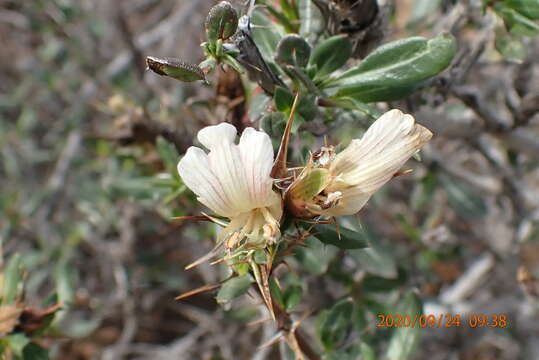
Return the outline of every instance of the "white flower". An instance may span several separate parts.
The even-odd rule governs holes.
[[[312,172],[313,176],[306,173],[299,177],[304,179],[303,184],[291,185],[298,188],[289,192],[293,194],[310,193],[303,189],[311,184],[315,184],[320,187],[316,191],[317,195],[305,201],[293,199],[287,199],[289,204],[298,204],[302,209],[294,210],[298,215],[307,213],[326,216],[341,216],[355,214],[364,206],[371,196],[375,192],[392,178],[412,155],[430,140],[432,134],[427,128],[415,123],[413,117],[398,110],[392,110],[387,112],[374,122],[365,133],[361,139],[354,139],[345,150],[335,155],[331,149],[326,148],[314,156],[310,171],[308,166],[306,172]],[[318,168],[316,173],[312,170],[313,166]]]
[[[178,164],[178,171],[185,184],[198,196],[198,200],[219,215],[230,218],[230,222],[219,236],[218,241],[225,240],[228,248],[236,247],[244,243],[259,244],[274,241],[279,237],[279,221],[282,215],[282,201],[280,196],[272,190],[273,180],[270,176],[273,163],[273,150],[270,138],[266,133],[250,128],[244,130],[238,144],[234,143],[237,132],[233,125],[227,123],[206,127],[198,132],[198,141],[209,150],[209,154],[197,147],[191,146]]]

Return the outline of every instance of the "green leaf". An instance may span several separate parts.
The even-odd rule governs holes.
[[[345,65],[352,54],[352,44],[348,37],[344,35],[338,35],[328,38],[322,42],[314,49],[310,63],[316,66],[317,70],[316,74],[316,78],[320,78],[330,74]]]
[[[49,358],[48,351],[34,342],[31,342],[24,347],[22,355],[23,359],[24,360],[48,360]]]
[[[294,308],[300,303],[302,296],[302,290],[301,286],[297,285],[290,285],[285,291],[283,295],[283,299],[284,307],[286,311],[290,311]]]
[[[362,113],[372,119],[375,120],[380,117],[383,113],[376,108],[372,105],[367,104],[353,97],[347,96],[345,97],[336,97],[330,98],[330,102],[331,101],[340,107],[346,109],[358,111]]]
[[[453,36],[449,34],[444,34],[429,40],[420,37],[416,37],[395,41],[382,46],[375,50],[358,65],[347,71],[336,78],[325,83],[325,87],[338,89],[333,97],[352,97],[358,101],[367,102],[396,100],[405,96],[412,92],[414,88],[426,80],[438,74],[448,66],[456,53],[456,42]]]
[[[363,289],[365,293],[370,293],[387,292],[393,290],[398,287],[404,285],[406,282],[407,276],[406,272],[402,269],[397,269],[397,277],[392,279],[385,278],[369,274],[364,278],[362,283]]]
[[[315,118],[318,112],[318,107],[315,102],[317,96],[311,95],[300,95],[296,111],[296,115],[300,115],[306,121],[310,121]],[[284,113],[289,114],[292,108],[294,100],[294,95],[288,90],[282,87],[275,87],[274,100],[275,106],[277,110]],[[297,122],[295,118],[293,127]]]
[[[404,327],[396,328],[390,340],[386,356],[387,356],[388,360],[406,360],[412,355],[419,342],[421,330],[420,326],[413,327]],[[416,316],[420,316],[422,312],[422,307],[421,302],[415,293],[411,292],[406,295],[398,306],[394,314],[398,314],[402,316],[409,315],[412,320]]]
[[[497,4],[494,9],[503,19],[507,28],[508,28],[511,33],[518,35],[529,37],[534,37],[539,35],[539,26],[532,20],[524,16],[518,12],[508,7],[503,4]]]
[[[314,225],[312,230],[313,236],[325,244],[330,244],[342,249],[359,249],[368,247],[370,245],[368,236],[363,232],[358,232],[350,230],[341,226],[337,229],[336,224],[317,224],[319,225]]]
[[[325,313],[323,313],[319,327],[319,337],[326,351],[330,351],[334,349],[345,340],[350,328],[352,325],[352,317],[354,306],[353,300],[350,298],[345,298],[334,305],[330,310]]]
[[[269,286],[272,298],[277,304],[278,305],[283,308],[285,307],[284,302],[284,296],[275,279],[272,276],[269,281]]]
[[[514,10],[523,15],[533,20],[539,20],[539,0],[503,0],[503,5]]]
[[[294,96],[291,92],[286,89],[282,87],[277,86],[275,89],[274,98],[275,105],[277,110],[281,112],[286,112],[284,113],[290,112],[294,100]]]
[[[305,67],[309,61],[311,50],[311,46],[307,42],[307,41],[297,34],[288,34],[279,41],[277,48],[276,62],[280,64],[294,66],[301,68]]]
[[[314,275],[320,275],[326,272],[330,263],[334,258],[339,250],[334,247],[328,247],[319,241],[308,237],[305,241],[306,247],[299,247],[294,249],[295,258],[305,270]]]
[[[286,124],[286,115],[282,112],[271,112],[271,113],[264,115],[261,120],[261,127],[275,142],[274,147],[278,147],[280,141],[274,140],[281,137],[284,131]]]
[[[0,293],[1,304],[5,305],[14,304],[16,300],[22,285],[23,278],[23,274],[21,258],[20,254],[14,254],[8,262],[4,272],[3,287],[3,291],[1,295]]]
[[[312,0],[299,0],[298,5],[301,22],[300,23],[300,30],[299,34],[305,38],[310,42],[315,44],[315,41],[318,37],[320,33],[324,30],[324,20],[320,11],[317,7]]]
[[[216,297],[217,303],[225,303],[231,301],[231,300],[240,296],[247,292],[253,282],[253,278],[250,274],[246,274],[241,276],[235,277],[225,282],[221,287]]]

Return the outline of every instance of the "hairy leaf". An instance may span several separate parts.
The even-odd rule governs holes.
[[[340,68],[345,64],[352,54],[352,44],[348,37],[344,35],[338,35],[329,38],[320,43],[314,50],[311,59],[310,63],[317,67],[316,78],[319,78],[330,74],[334,71]]]
[[[358,65],[326,83],[325,87],[337,89],[334,97],[352,97],[356,100],[366,102],[395,100],[406,96],[417,86],[424,81],[438,74],[448,66],[456,53],[456,42],[453,36],[448,34],[444,34],[429,40],[420,37],[416,37],[395,41],[382,46],[373,52]]]

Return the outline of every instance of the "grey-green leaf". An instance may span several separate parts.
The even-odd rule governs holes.
[[[416,37],[395,41],[382,46],[369,55],[357,66],[347,71],[336,78],[325,83],[325,88],[337,88],[335,97],[352,97],[359,101],[367,102],[395,100],[403,97],[412,92],[414,88],[424,81],[436,75],[445,69],[451,62],[456,52],[457,47],[455,38],[449,34],[443,34],[435,38],[429,40],[420,37]]]
[[[418,326],[413,327],[404,327],[396,328],[390,340],[386,356],[388,360],[408,360],[416,348],[420,338],[421,328]],[[412,320],[416,316],[420,316],[422,312],[422,308],[421,301],[414,292],[409,292],[399,304],[394,314],[398,314],[404,316],[408,315]]]
[[[350,57],[352,53],[352,44],[348,37],[344,35],[338,35],[329,38],[320,43],[314,50],[311,59],[311,63],[317,67],[316,78],[319,78],[330,74],[344,65]]]
[[[231,300],[240,296],[247,292],[250,287],[253,280],[252,276],[250,274],[246,274],[241,276],[232,278],[224,283],[220,289],[217,295],[216,299],[218,303],[225,303],[231,301]]]
[[[353,231],[340,226],[337,230],[337,226],[333,224],[320,224],[313,226],[312,232],[314,237],[326,244],[330,244],[342,249],[357,249],[369,247],[369,241],[368,237],[365,233]]]

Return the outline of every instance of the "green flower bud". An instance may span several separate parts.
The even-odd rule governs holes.
[[[205,22],[207,38],[211,43],[215,43],[218,39],[225,40],[231,37],[236,31],[238,24],[238,17],[237,13],[230,3],[226,1],[223,1],[211,8]]]
[[[328,169],[322,168],[314,168],[311,166],[307,166],[300,175],[290,186],[286,192],[285,200],[287,209],[289,213],[298,218],[303,218],[307,219],[316,216],[308,208],[308,203],[312,202],[314,197],[323,191],[327,187],[331,180],[331,175]]]
[[[163,58],[148,56],[146,62],[149,69],[158,74],[164,76],[168,76],[184,82],[191,82],[199,80],[205,80],[205,74],[199,66],[193,64],[189,64],[175,58],[171,58],[167,57]]]

